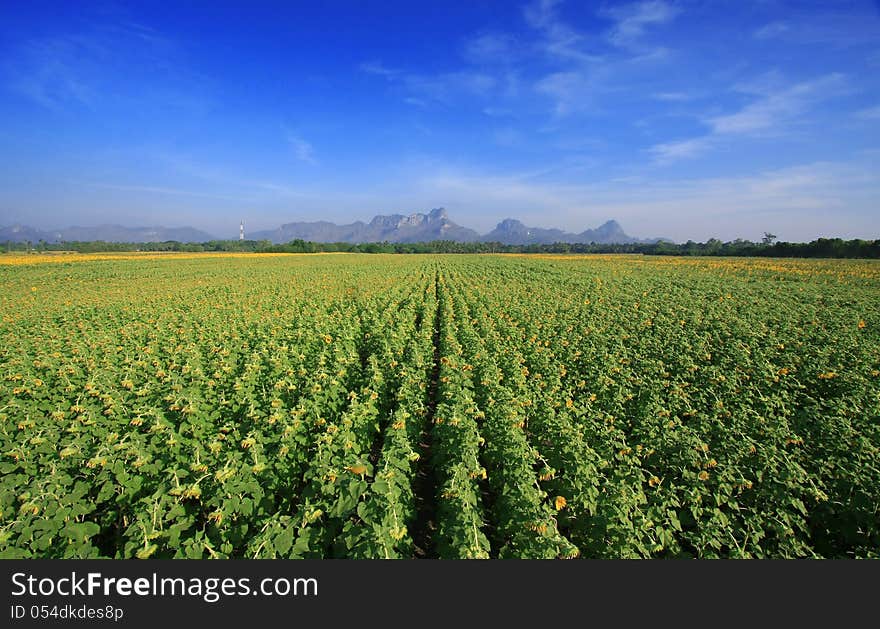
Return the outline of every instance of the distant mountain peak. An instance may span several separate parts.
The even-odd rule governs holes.
[[[326,222],[303,222],[287,223],[276,229],[263,231],[252,234],[253,239],[267,239],[275,243],[283,243],[298,239],[320,242],[344,242],[355,243],[388,241],[405,243],[436,240],[453,240],[465,242],[479,241],[479,233],[459,225],[449,220],[446,208],[434,208],[426,214],[421,213],[380,215],[375,216],[367,223],[357,222],[345,225],[338,225]]]
[[[612,219],[607,221],[595,229],[588,229],[578,234],[566,232],[562,230],[526,226],[521,221],[507,217],[496,225],[495,229],[481,238],[485,242],[497,242],[510,245],[551,244],[559,242],[568,243],[587,243],[594,242],[604,244],[622,244],[638,242],[638,240],[626,234],[618,222]]]

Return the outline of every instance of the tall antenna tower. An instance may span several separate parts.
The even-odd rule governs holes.
[[[242,241],[245,239],[243,220],[240,223],[240,227],[239,240]]]

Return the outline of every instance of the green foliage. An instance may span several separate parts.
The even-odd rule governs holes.
[[[760,243],[738,239],[726,243],[712,237],[705,244],[691,241],[681,244],[664,241],[652,243],[612,244],[590,243],[565,243],[518,245],[507,245],[496,242],[473,242],[437,241],[414,243],[318,243],[297,239],[284,244],[273,245],[269,240],[217,240],[204,243],[181,243],[174,241],[141,243],[75,242],[53,243],[40,242],[39,251],[73,251],[81,253],[112,252],[204,252],[293,253],[383,253],[416,254],[450,253],[465,254],[498,253],[599,254],[603,253],[690,256],[736,256],[794,258],[849,258],[880,259],[880,240],[847,240],[822,238],[806,243],[773,242],[775,236],[767,233]],[[37,252],[30,243],[8,243],[6,252],[19,251]]]
[[[880,288],[880,267],[873,262],[626,256],[191,256],[53,260],[0,266],[4,290],[0,297],[0,557],[116,557],[120,558],[325,557],[404,558],[422,554],[452,558],[685,557],[878,557],[880,538],[880,323],[875,314]]]

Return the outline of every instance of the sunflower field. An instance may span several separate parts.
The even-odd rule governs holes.
[[[3,255],[0,263],[0,558],[743,558],[880,558],[880,263],[866,261],[527,255],[203,254]]]

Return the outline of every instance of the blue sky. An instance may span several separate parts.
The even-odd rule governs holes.
[[[485,232],[508,216],[532,225],[582,231],[614,217],[633,236],[704,240],[710,237],[759,239],[765,230],[791,241],[827,236],[880,238],[880,6],[870,1],[807,2],[651,0],[633,3],[560,1],[356,2],[323,3],[3,2],[0,13],[0,225],[18,222],[41,228],[104,223],[199,227],[221,237],[236,236],[240,217],[251,232],[296,220],[364,221],[379,213],[409,213],[443,206],[457,223]]]

